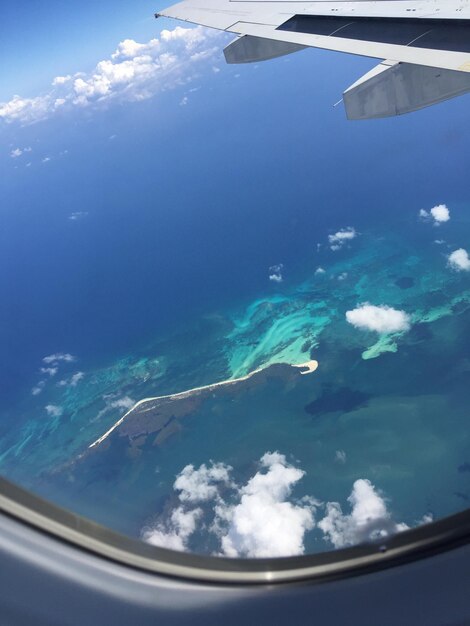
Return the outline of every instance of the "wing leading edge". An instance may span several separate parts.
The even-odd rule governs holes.
[[[320,0],[314,2],[255,0],[185,0],[156,14],[207,26],[239,35],[224,51],[227,63],[246,63],[270,59],[297,51],[307,47],[314,47],[381,59],[385,60],[344,92],[344,102],[349,119],[365,119],[398,115],[419,109],[470,91],[470,0],[371,0],[348,0],[339,2]]]

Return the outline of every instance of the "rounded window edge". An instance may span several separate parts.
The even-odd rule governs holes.
[[[0,512],[45,533],[96,555],[126,566],[165,576],[188,579],[192,581],[232,584],[272,584],[308,580],[315,582],[344,578],[394,566],[417,560],[464,545],[470,541],[470,509],[427,524],[386,537],[378,541],[322,553],[289,557],[248,559],[208,556],[159,548],[121,534],[43,499],[3,478],[0,478]]]

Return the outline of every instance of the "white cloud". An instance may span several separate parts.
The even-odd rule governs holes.
[[[442,245],[446,243],[445,240],[440,239],[436,239],[435,241],[434,239],[434,243],[440,245]]]
[[[184,96],[180,101],[180,106],[185,106],[187,105],[189,100],[187,96]]]
[[[46,163],[50,161],[51,159],[51,158],[46,156],[46,158],[45,156],[42,160],[42,163]]]
[[[41,380],[37,385],[32,388],[31,392],[33,396],[39,395],[42,391],[44,388],[45,384],[46,384],[44,380]]]
[[[73,76],[69,75],[65,75],[67,76],[58,76],[55,78],[54,79],[52,83],[53,86],[62,85],[71,80]]]
[[[82,379],[85,375],[83,372],[77,372],[71,376],[70,379],[70,384],[72,387],[76,387],[77,385]]]
[[[283,264],[282,263],[280,264],[274,265],[269,268],[269,280],[273,282],[280,283],[283,281],[283,277],[282,272],[283,268]]]
[[[88,212],[86,211],[77,211],[79,212],[74,212],[70,214],[68,219],[72,221],[76,221],[82,219],[88,215]]]
[[[314,273],[316,275],[321,275],[326,273],[326,270],[322,267],[318,266]]]
[[[59,406],[51,404],[45,406],[45,409],[49,416],[54,417],[60,417],[63,413],[63,408]]]
[[[174,489],[179,492],[179,499],[183,502],[200,502],[209,500],[217,497],[219,490],[219,485],[222,484],[227,486],[232,484],[229,476],[231,467],[220,463],[216,463],[208,467],[203,463],[197,471],[193,465],[186,466],[177,478],[174,484]]]
[[[195,78],[203,65],[207,64],[211,67],[210,61],[221,54],[220,49],[225,40],[225,35],[214,30],[201,27],[187,28],[178,26],[171,30],[163,30],[159,37],[142,44],[128,38],[119,44],[116,51],[109,58],[98,62],[94,70],[88,74],[83,72],[54,78],[50,91],[35,98],[23,98],[16,94],[9,102],[0,103],[0,118],[9,123],[16,121],[23,124],[29,124],[49,117],[59,110],[72,109],[78,107],[99,106],[112,101],[137,101],[149,98],[158,93],[186,84]]]
[[[133,58],[139,55],[140,52],[145,48],[145,44],[140,44],[131,39],[127,39],[119,43],[117,50],[111,56],[112,59],[120,59]],[[158,40],[153,39],[152,42],[157,42]]]
[[[47,356],[43,358],[43,362],[47,364],[56,364],[60,362],[74,362],[76,359],[76,357],[68,353],[56,353]]]
[[[335,455],[335,461],[339,463],[343,464],[346,462],[347,458],[346,452],[343,450],[336,450]]]
[[[450,214],[449,210],[446,205],[437,205],[430,210],[430,212],[435,221],[436,222],[441,223],[446,222],[450,220]]]
[[[326,507],[326,516],[318,522],[318,526],[323,532],[326,540],[333,544],[334,548],[339,548],[372,540],[387,536],[407,529],[408,525],[401,523],[395,523],[391,518],[391,514],[388,510],[384,499],[379,494],[369,480],[361,479],[355,481],[352,492],[347,499],[352,508],[351,513],[347,515],[343,514],[340,504],[336,502],[327,502]]]
[[[130,397],[126,395],[126,396],[123,397],[113,401],[109,404],[110,409],[111,408],[119,408],[127,410],[131,409],[135,404],[135,400]]]
[[[29,147],[21,148],[17,147],[10,152],[10,157],[14,159],[20,157],[22,154],[31,152],[33,148]]]
[[[395,522],[384,497],[368,479],[355,480],[348,502],[352,510],[346,515],[338,502],[321,502],[310,496],[295,500],[292,496],[293,489],[306,473],[293,466],[278,452],[268,452],[259,460],[260,469],[241,487],[231,479],[232,468],[222,463],[203,464],[197,469],[192,465],[186,466],[177,477],[173,486],[178,493],[178,504],[172,509],[168,510],[154,523],[142,529],[142,538],[152,544],[176,550],[188,550],[189,539],[196,534],[214,546],[214,540],[219,546],[217,553],[225,556],[258,558],[297,555],[305,552],[305,535],[315,529],[318,536],[338,548],[381,538],[408,528],[408,524]],[[337,450],[336,461],[342,463],[346,462],[346,452]],[[430,523],[433,517],[427,513],[416,524]],[[320,510],[324,511],[322,519],[315,525],[314,517]]]
[[[448,262],[451,268],[457,271],[470,271],[470,258],[468,253],[465,249],[461,248],[454,251],[450,254],[448,258]]]
[[[238,487],[230,478],[231,467],[221,463],[212,463],[209,467],[202,465],[198,470],[191,465],[184,468],[174,483],[181,504],[172,512],[166,522],[158,522],[154,528],[144,528],[143,539],[157,545],[181,550],[187,548],[187,540],[197,529],[196,522],[202,518],[201,504],[207,507],[212,500],[212,524],[201,524],[201,529],[205,529],[220,541],[220,552],[228,556],[262,557],[267,556],[285,556],[304,553],[304,534],[314,526],[313,511],[317,504],[311,497],[296,504],[287,501],[295,485],[305,473],[287,463],[284,455],[275,452],[265,454],[260,461],[261,469],[243,487]],[[231,501],[223,500],[221,493],[222,488],[232,493]],[[187,505],[199,503],[199,508],[188,510]]]
[[[56,375],[58,371],[58,367],[41,367],[40,370],[40,372],[44,374],[48,374],[51,378],[52,377]]]
[[[341,229],[334,234],[328,236],[328,240],[330,245],[330,250],[336,251],[340,249],[349,241],[350,241],[356,237],[358,233],[353,227],[347,227]]]
[[[76,387],[79,382],[83,379],[85,375],[84,372],[79,371],[74,374],[69,378],[67,379],[63,379],[58,382],[58,386],[75,387]]]
[[[346,272],[342,272],[342,273],[338,275],[337,279],[340,281],[341,281],[345,280],[348,276],[348,273]]]
[[[365,303],[352,310],[346,312],[346,320],[355,327],[361,329],[374,331],[380,333],[386,333],[401,332],[409,330],[410,326],[410,316],[402,310],[397,310],[391,307],[385,305],[377,306]]]
[[[169,523],[165,524],[159,524],[154,528],[145,528],[142,533],[142,539],[147,542],[153,545],[179,551],[184,551],[187,547],[187,541],[196,529],[196,522],[202,517],[202,511],[200,508],[185,512],[182,507],[179,507],[171,513]]]
[[[287,501],[295,484],[305,475],[303,471],[288,464],[284,456],[278,453],[266,453],[261,459],[261,466],[268,471],[256,473],[240,491],[240,502],[234,506],[218,505],[218,516],[228,522],[228,529],[221,539],[222,554],[233,557],[250,557],[254,558],[297,555],[304,552],[304,534],[314,526],[313,507],[311,503],[294,504]]]
[[[105,407],[98,412],[95,418],[93,418],[93,422],[98,420],[104,415],[114,409],[119,409],[122,415],[127,412],[136,404],[136,401],[127,395],[116,399],[116,394],[111,394],[103,396],[105,403]]]
[[[44,96],[40,96],[33,98],[22,98],[17,94],[8,102],[4,103],[0,103],[0,119],[9,122],[19,121],[21,123],[31,123],[48,117],[53,109],[52,104],[52,95],[49,94]]]
[[[444,204],[434,206],[429,212],[423,209],[419,210],[419,217],[426,221],[433,220],[435,226],[444,223],[450,220],[450,212],[448,207]]]
[[[68,353],[55,353],[45,356],[42,360],[45,365],[39,368],[40,373],[50,378],[55,377],[59,371],[61,363],[71,363],[75,361],[76,357]],[[78,372],[67,380],[62,380],[57,383],[58,386],[75,386],[84,375],[83,372]],[[34,396],[38,395],[42,392],[46,385],[47,380],[43,378],[32,388],[31,392]],[[57,407],[53,405],[49,405],[46,408],[50,415],[55,416],[54,412]]]

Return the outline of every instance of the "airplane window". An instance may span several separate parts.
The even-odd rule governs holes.
[[[5,7],[2,19],[3,78],[0,89],[1,176],[0,281],[0,475],[48,501],[136,540],[184,553],[250,559],[318,554],[390,538],[469,508],[470,442],[468,427],[470,356],[470,231],[468,95],[447,100],[470,89],[467,75],[447,62],[455,52],[463,68],[464,46],[453,52],[451,27],[443,22],[425,41],[446,41],[433,54],[444,54],[447,66],[419,65],[413,56],[381,64],[379,73],[369,74],[379,60],[308,48],[309,37],[331,36],[331,49],[347,52],[348,32],[336,35],[336,23],[352,24],[336,13],[332,19],[296,16],[271,39],[239,39],[223,54],[234,34],[170,19],[162,6],[138,2],[83,3],[71,13],[56,2],[31,2],[27,12]],[[390,31],[375,19],[352,30],[370,46],[396,48],[375,34]],[[344,93],[347,88],[365,74],[371,78]],[[424,54],[417,43],[406,55]],[[422,33],[416,22],[406,32]]]

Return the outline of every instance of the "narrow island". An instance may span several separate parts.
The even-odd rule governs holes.
[[[233,378],[171,394],[154,397],[145,398],[139,401],[128,411],[109,429],[88,447],[95,448],[105,441],[115,430],[122,426],[128,417],[132,414],[134,418],[141,417],[140,422],[145,422],[145,427],[142,423],[136,431],[137,424],[132,428],[132,432],[124,433],[133,438],[138,434],[148,434],[153,431],[162,430],[169,425],[167,407],[172,404],[172,418],[182,417],[194,407],[194,401],[206,392],[210,392],[222,388],[232,387],[250,379],[277,366],[289,367],[299,370],[300,375],[306,375],[315,371],[318,367],[318,363],[315,359],[303,363],[294,365],[282,364],[275,364],[258,368],[243,377]],[[184,401],[179,403],[179,410],[175,411],[174,400]],[[153,427],[149,428],[149,418],[152,414]]]

